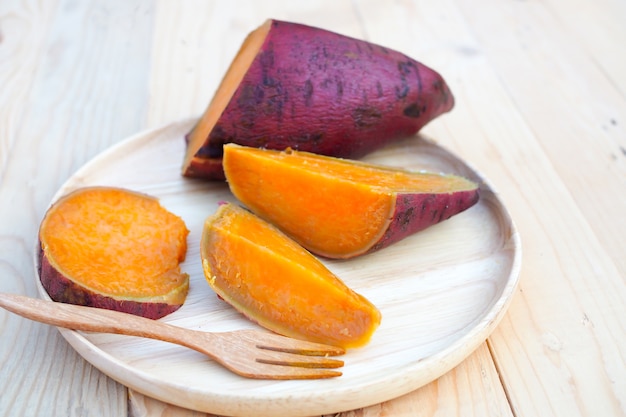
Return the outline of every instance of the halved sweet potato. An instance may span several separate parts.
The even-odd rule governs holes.
[[[377,308],[366,299],[352,290],[330,271],[316,258],[273,226],[247,211],[235,205],[228,203],[220,206],[215,214],[206,220],[201,241],[201,254],[204,273],[209,284],[219,296],[248,318],[273,331],[287,336],[349,348],[366,344],[380,323],[381,315]]]
[[[479,198],[478,184],[458,176],[409,171],[291,150],[281,151],[245,147],[228,143],[224,148],[224,168],[228,184],[233,194],[254,213],[274,224],[311,252],[329,258],[350,258],[380,249],[463,211],[475,204]]]
[[[56,301],[122,311],[154,319],[162,317],[178,309],[184,302],[188,291],[189,281],[188,275],[180,271],[180,263],[185,259],[188,231],[182,219],[169,212],[153,197],[123,189],[107,187],[87,187],[76,190],[61,198],[50,207],[41,224],[39,234],[40,249],[39,256],[40,263],[39,272],[41,282],[51,298]]]
[[[184,176],[223,179],[221,164],[223,144],[232,142],[247,146],[277,149],[291,148],[321,154],[347,158],[358,158],[398,138],[410,136],[434,118],[450,110],[454,104],[453,96],[440,74],[402,53],[374,44],[310,26],[269,19],[247,37],[198,123],[187,136],[187,148],[182,170]]]

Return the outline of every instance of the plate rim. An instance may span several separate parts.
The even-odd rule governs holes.
[[[488,179],[472,165],[440,144],[435,143],[420,132],[417,136],[421,137],[463,163],[481,182],[481,188],[491,193],[501,213],[506,219],[510,235],[504,244],[513,253],[509,273],[500,295],[489,310],[468,331],[444,348],[431,355],[416,360],[395,375],[395,381],[390,381],[388,376],[379,376],[373,383],[371,379],[341,391],[342,396],[354,392],[359,392],[366,387],[369,391],[374,387],[375,394],[368,395],[368,401],[358,401],[343,397],[333,405],[333,401],[319,403],[316,410],[307,409],[302,415],[287,404],[280,407],[271,407],[266,410],[255,408],[257,415],[275,415],[306,416],[342,412],[376,404],[402,396],[431,382],[450,371],[475,351],[492,333],[505,315],[519,285],[522,256],[521,237],[509,211]],[[192,410],[223,415],[242,416],[251,410],[243,410],[243,415],[224,402],[224,393],[213,394],[208,407],[190,400],[189,395],[183,395],[173,399],[170,392],[144,389],[140,381],[159,386],[151,375],[138,368],[129,373],[124,362],[100,348],[85,337],[80,331],[58,328],[60,333],[78,354],[106,375],[129,388],[155,399]],[[86,162],[66,179],[50,200],[49,206],[75,186],[77,179],[94,164],[134,142],[150,137],[191,126],[199,118],[189,117],[140,131],[123,139],[100,152]],[[35,283],[40,297],[50,300],[39,278],[39,243],[37,234],[34,253]],[[243,397],[259,401],[282,399],[285,395],[278,390],[274,395],[252,396],[248,395]],[[433,364],[440,364],[435,372],[419,377],[412,375]],[[329,389],[317,395],[327,395],[337,391],[337,387],[330,384]],[[181,393],[196,391],[194,386],[180,387]],[[115,363],[120,369],[114,373],[106,364]],[[241,396],[233,394],[231,401],[240,400]],[[402,386],[391,390],[391,386]],[[168,386],[176,388],[178,384]]]

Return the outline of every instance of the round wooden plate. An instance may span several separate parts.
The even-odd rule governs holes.
[[[162,401],[199,411],[229,416],[306,416],[326,414],[368,406],[400,396],[432,381],[452,369],[484,342],[503,316],[517,286],[521,261],[520,240],[507,210],[483,178],[463,161],[431,141],[417,135],[369,155],[366,161],[414,169],[458,173],[481,183],[481,198],[479,203],[467,211],[378,252],[348,261],[322,261],[350,286],[373,302],[382,311],[382,323],[367,346],[346,352],[342,377],[324,380],[292,381],[267,381],[246,379],[230,373],[199,353],[172,344],[126,336],[84,333],[62,329],[61,333],[79,354],[110,377],[137,391]],[[189,295],[183,307],[161,320],[179,326],[210,331],[222,331],[255,326],[218,298],[204,280],[199,257],[199,243],[204,219],[215,211],[220,201],[235,201],[226,184],[182,178],[180,171],[185,146],[183,138],[196,121],[189,119],[131,137],[99,155],[74,174],[58,192],[54,199],[78,187],[97,185],[119,186],[157,196],[166,208],[183,218],[190,230],[187,259],[182,267],[191,277]],[[44,289],[39,285],[40,296],[48,298]]]

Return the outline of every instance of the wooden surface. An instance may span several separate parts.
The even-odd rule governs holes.
[[[488,340],[461,364],[432,383],[392,401],[339,414],[343,416],[626,416],[626,135],[626,57],[622,43],[626,38],[626,4],[620,0],[429,1],[179,1],[47,1],[5,0],[0,3],[0,263],[0,291],[36,296],[32,258],[38,224],[54,193],[79,167],[108,147],[137,132],[201,113],[246,34],[268,17],[312,24],[399,50],[442,72],[456,97],[455,110],[430,124],[422,131],[470,163],[489,178],[513,216],[522,239],[524,251],[520,285],[507,314]],[[0,415],[103,416],[197,416],[202,414],[159,402],[119,385],[83,360],[55,329],[1,312],[0,322]]]

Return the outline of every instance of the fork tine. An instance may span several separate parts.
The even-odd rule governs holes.
[[[248,378],[272,380],[294,380],[327,379],[342,376],[342,372],[333,369],[317,368],[312,368],[289,366],[271,364],[257,363],[253,371],[249,373],[246,373],[240,369],[237,373]]]
[[[271,351],[291,353],[310,356],[337,356],[345,354],[345,349],[340,347],[295,339],[272,333],[260,333],[254,330],[243,330],[250,338],[254,340],[257,348]]]
[[[341,360],[329,358],[325,356],[315,356],[295,354],[281,351],[265,350],[261,356],[256,358],[257,362],[268,364],[289,366],[293,367],[314,368],[338,368],[343,366],[344,362]]]
[[[328,357],[346,353],[343,348],[299,340],[264,331],[248,329],[244,329],[221,334],[227,338],[229,342],[219,344],[226,351],[216,357],[222,364],[234,372],[245,377],[259,379],[285,380],[292,379],[314,379],[329,378],[341,376],[342,372],[335,369],[344,365],[344,361]],[[233,352],[241,352],[246,351],[244,355],[234,355]],[[210,336],[214,337],[220,333]]]

